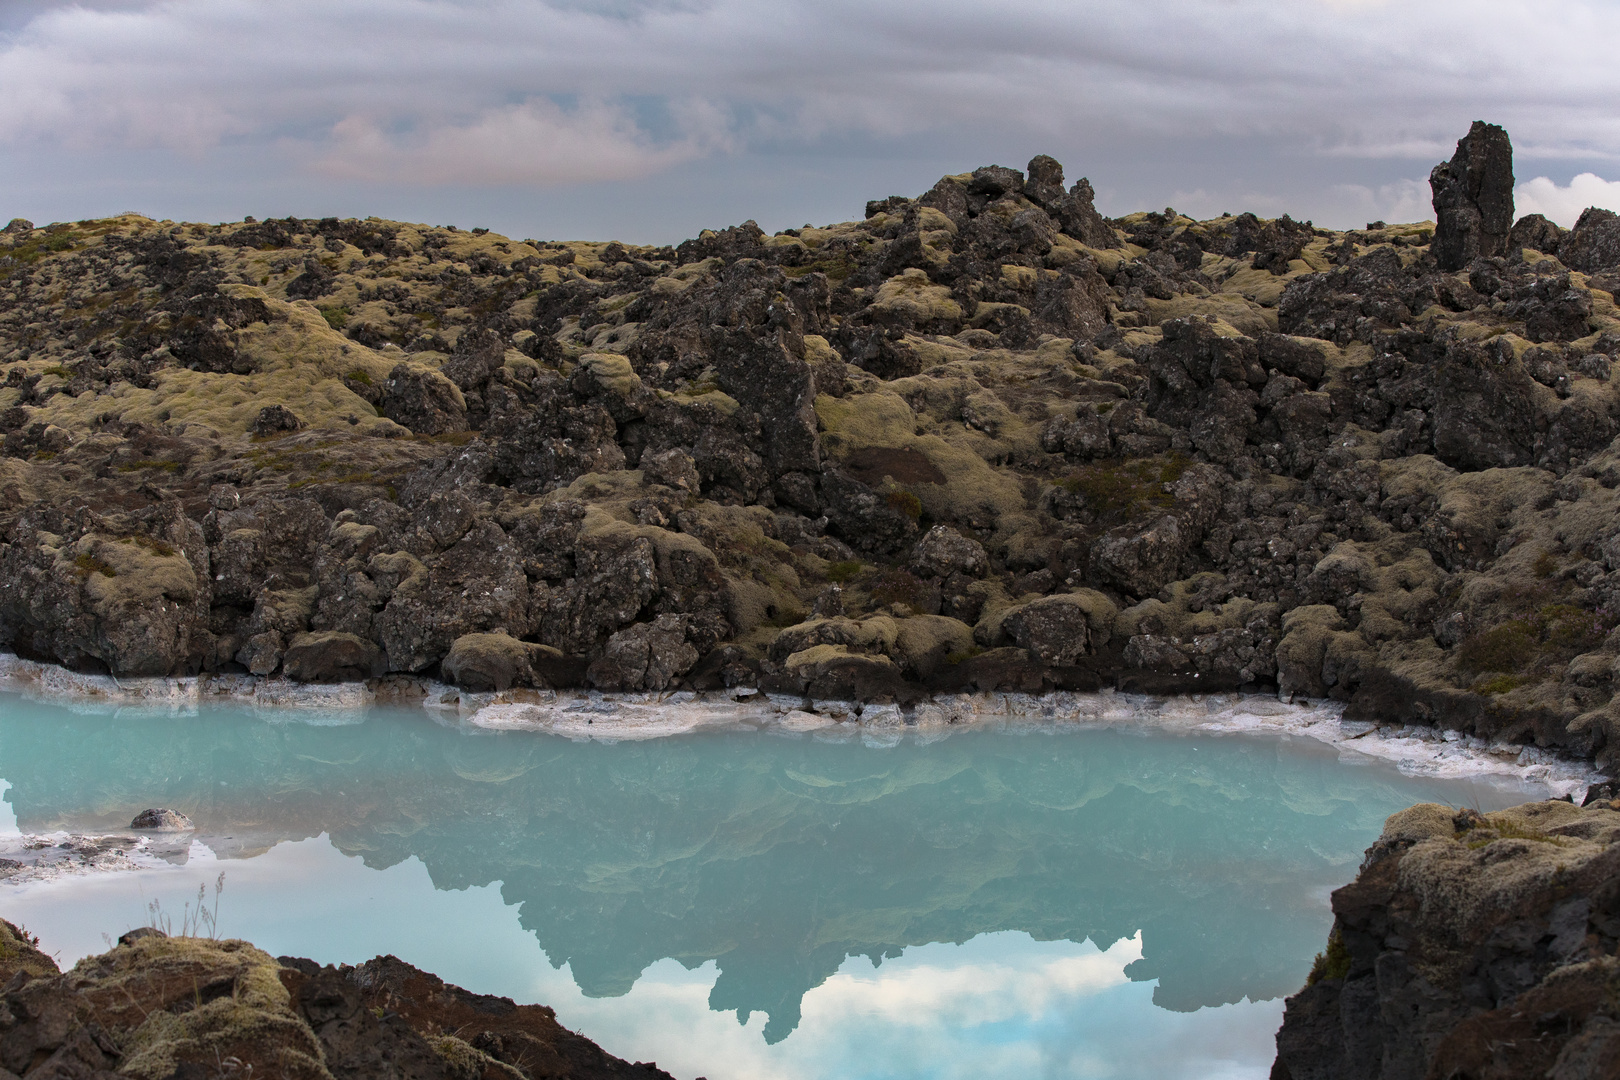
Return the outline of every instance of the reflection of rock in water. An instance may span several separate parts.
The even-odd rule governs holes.
[[[235,713],[146,721],[90,716],[30,705],[0,715],[0,760],[23,829],[115,827],[145,805],[175,806],[191,816],[201,837],[237,837],[243,852],[328,831],[339,848],[378,868],[418,856],[440,889],[503,882],[503,895],[555,964],[568,963],[582,991],[598,997],[626,993],[647,964],[670,956],[691,967],[716,959],[721,973],[709,1000],[714,1009],[769,1013],[765,1036],[776,1041],[797,1026],[802,997],[854,954],[877,961],[908,946],[1018,929],[1040,939],[1092,940],[1101,949],[1142,929],[1144,956],[1127,970],[1134,980],[1158,979],[1155,1002],[1175,1011],[1293,992],[1322,934],[1326,916],[1301,900],[1309,891],[1343,883],[1386,814],[1438,789],[1390,782],[1389,774],[1261,742],[1150,738],[1100,731],[1052,737],[970,732],[925,747],[906,742],[890,750],[753,734],[695,737],[605,747],[519,733],[459,734],[412,714],[378,714],[361,726],[272,725]]]

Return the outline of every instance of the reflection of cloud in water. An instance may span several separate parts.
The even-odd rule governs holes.
[[[475,990],[552,1004],[561,1020],[633,1060],[655,1060],[679,1077],[704,1075],[713,1080],[899,1079],[972,1080],[993,1076],[1208,1078],[1266,1076],[1281,1003],[1231,1005],[1182,1015],[1152,1006],[1150,985],[1127,982],[1122,969],[1140,953],[1140,937],[1122,939],[1104,952],[1087,943],[1038,941],[1020,932],[987,933],[962,944],[917,945],[875,967],[864,957],[850,958],[820,986],[806,993],[799,1030],[774,1045],[763,1040],[764,1018],[757,1014],[745,1025],[708,1007],[720,970],[712,960],[689,970],[668,958],[648,966],[625,996],[586,998],[566,967],[556,971],[493,886],[441,891],[416,859],[375,870],[318,839],[284,843],[256,858],[218,863],[203,852],[189,867],[33,885],[8,895],[5,914],[35,930],[65,964],[104,947],[100,931],[116,934],[144,921],[144,902],[154,896],[177,908],[223,865],[229,874],[221,906],[222,931],[248,938],[274,954],[297,953],[329,962],[356,962],[388,952]]]
[[[805,1022],[847,1022],[856,1017],[879,1017],[892,1024],[910,1026],[952,1025],[964,1027],[1022,1017],[1033,1021],[1044,1017],[1056,999],[1089,995],[1129,981],[1123,967],[1141,956],[1140,933],[1101,952],[1088,945],[1074,953],[1052,948],[1025,950],[1014,947],[994,952],[980,963],[954,964],[929,962],[934,956],[945,962],[947,946],[921,946],[903,957],[908,962],[875,967],[865,958],[852,959],[806,999]],[[973,939],[981,948],[997,938],[1020,939],[1026,934],[990,934]]]
[[[711,1080],[845,1078],[980,1080],[985,1077],[1116,1078],[1167,1080],[1261,1080],[1269,1071],[1281,1002],[1243,1003],[1178,1015],[1152,1006],[1150,986],[1128,982],[1122,969],[1138,953],[1135,939],[1122,940],[1106,951],[1070,942],[1038,942],[1021,933],[996,933],[961,944],[918,945],[874,968],[866,958],[854,958],[805,997],[802,1023],[781,1043],[764,1044],[758,1016],[742,1027],[697,1008],[717,971],[711,963],[689,973],[670,960],[650,966],[628,998],[613,1002],[585,999],[568,1011],[595,1031],[611,1029],[621,1045],[658,1049],[660,1064],[680,1075],[703,1074]],[[686,1029],[696,1050],[660,1048],[654,1033]]]
[[[121,828],[138,809],[161,804],[185,811],[220,855],[249,855],[320,833],[364,866],[499,900],[502,924],[567,973],[570,1000],[634,995],[667,964],[717,973],[703,983],[704,1011],[735,1012],[754,1044],[785,1040],[820,987],[844,987],[874,965],[885,980],[943,949],[1012,931],[1071,950],[1092,941],[1129,982],[1094,991],[1099,1001],[1150,1001],[1183,1014],[1294,991],[1329,925],[1323,894],[1346,880],[1387,814],[1421,798],[1506,806],[1524,793],[1404,777],[1383,764],[1347,769],[1329,747],[1270,738],[1154,735],[1098,730],[1046,734],[973,731],[924,746],[910,739],[884,750],[815,739],[728,733],[622,745],[581,744],[525,732],[471,734],[385,711],[349,727],[273,724],[223,708],[184,718],[102,716],[7,700],[0,712],[0,773],[15,786],[4,795],[25,830]],[[315,877],[303,893],[273,890],[288,905],[258,925],[286,931],[284,951],[304,951],[294,928],[338,951],[370,938],[326,939],[328,885]],[[348,896],[384,925],[405,901],[386,891]],[[993,967],[977,973],[1013,1000],[1030,988],[1019,959],[1016,979]],[[926,977],[882,986],[911,996],[918,1015],[954,1005],[925,1003]],[[905,1027],[874,999],[869,1023],[887,1030]],[[243,867],[282,856],[285,844]],[[1185,1023],[1160,1015],[1161,1031]]]

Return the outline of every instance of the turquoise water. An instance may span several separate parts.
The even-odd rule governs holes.
[[[372,711],[363,722],[324,726],[297,712],[274,718],[223,708],[188,716],[77,712],[0,695],[0,777],[21,830],[114,831],[146,806],[176,807],[194,818],[198,836],[184,865],[0,887],[0,914],[25,924],[68,963],[146,919],[152,898],[177,915],[199,884],[226,870],[219,929],[276,952],[351,963],[388,951],[472,989],[554,1004],[560,1018],[628,1059],[655,1060],[681,1077],[1159,1077],[1266,1076],[1283,996],[1297,989],[1330,924],[1327,893],[1348,881],[1388,813],[1423,799],[1491,809],[1541,795],[1536,789],[1409,778],[1382,764],[1345,764],[1326,746],[1277,736],[1215,737],[1109,730],[974,730],[880,747],[850,739],[739,732],[613,744],[442,726],[421,711]]]

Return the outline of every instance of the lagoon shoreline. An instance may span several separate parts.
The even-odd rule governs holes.
[[[1413,775],[1492,778],[1544,784],[1552,796],[1581,800],[1590,786],[1608,779],[1593,763],[1548,749],[1483,739],[1452,730],[1346,719],[1343,704],[1329,701],[1288,702],[1268,695],[1231,693],[1155,697],[1114,691],[986,692],[938,695],[909,706],[815,699],[738,687],[722,691],[624,692],[519,689],[474,693],[429,679],[393,677],[365,682],[315,684],[251,675],[123,678],[79,673],[0,652],[0,691],[68,707],[184,713],[209,705],[233,706],[330,723],[358,723],[375,707],[419,707],[438,723],[492,731],[526,731],[601,742],[638,741],[728,729],[856,738],[878,747],[906,737],[935,738],[978,728],[1115,727],[1189,734],[1270,734],[1309,738],[1333,746],[1352,760],[1384,760]]]

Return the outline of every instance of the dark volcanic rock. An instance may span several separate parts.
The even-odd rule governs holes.
[[[1434,438],[1437,457],[1457,469],[1473,470],[1530,464],[1534,449],[1537,388],[1506,343],[1491,343],[1483,346],[1462,342],[1452,342],[1436,365],[1436,398]]]
[[[295,957],[274,958],[243,941],[172,937],[147,928],[124,935],[109,953],[86,958],[64,975],[11,923],[0,922],[1,970],[8,980],[0,994],[0,1066],[13,1076],[106,1078],[157,1071],[180,1078],[214,1076],[223,1060],[231,1072],[303,1080],[366,1080],[383,1076],[451,1080],[474,1076],[568,1080],[670,1079],[653,1064],[630,1064],[558,1024],[551,1008],[471,993],[390,957],[379,957],[359,967],[325,967]]]
[[[1452,271],[1462,269],[1475,257],[1503,255],[1513,223],[1513,195],[1512,146],[1505,129],[1476,120],[1465,138],[1459,141],[1452,161],[1436,166],[1429,177],[1438,224],[1431,250],[1441,270]]]
[[[1580,810],[1568,802],[1534,803],[1487,815],[1428,803],[1391,816],[1379,841],[1370,848],[1356,881],[1333,894],[1334,927],[1304,990],[1288,999],[1272,1076],[1276,1080],[1363,1078],[1418,1080],[1428,1077],[1609,1077],[1620,1064],[1620,964],[1614,957],[1620,925],[1620,816],[1606,799]]]
[[[389,373],[382,397],[382,411],[384,415],[419,435],[437,435],[467,430],[466,405],[457,387],[446,377],[436,372],[418,370],[402,362]]]
[[[1442,220],[1338,231],[1242,212],[1200,222],[1169,208],[1106,220],[1052,157],[946,176],[921,196],[875,200],[864,220],[766,233],[751,222],[670,247],[534,241],[382,221],[295,220],[159,229],[135,217],[0,234],[0,648],[116,677],[250,672],[299,679],[444,677],[473,692],[536,685],[698,690],[765,682],[786,692],[907,699],[936,690],[1112,685],[1152,692],[1247,686],[1339,699],[1350,715],[1443,726],[1610,759],[1620,753],[1620,539],[1620,386],[1614,215],[1592,210],[1570,234],[1533,215],[1511,223],[1511,151],[1499,130],[1478,125],[1434,176]],[[838,619],[883,630],[884,647],[818,636]]]
[[[152,830],[172,830],[181,831],[193,829],[193,824],[187,816],[171,809],[156,808],[142,811],[133,818],[129,827],[133,829]]]
[[[1518,219],[1509,233],[1508,250],[1528,248],[1548,254],[1558,254],[1559,248],[1568,231],[1540,214],[1530,214]]]
[[[1584,210],[1574,229],[1566,234],[1556,249],[1560,260],[1572,269],[1590,273],[1620,268],[1620,215],[1606,209],[1593,207]]]

